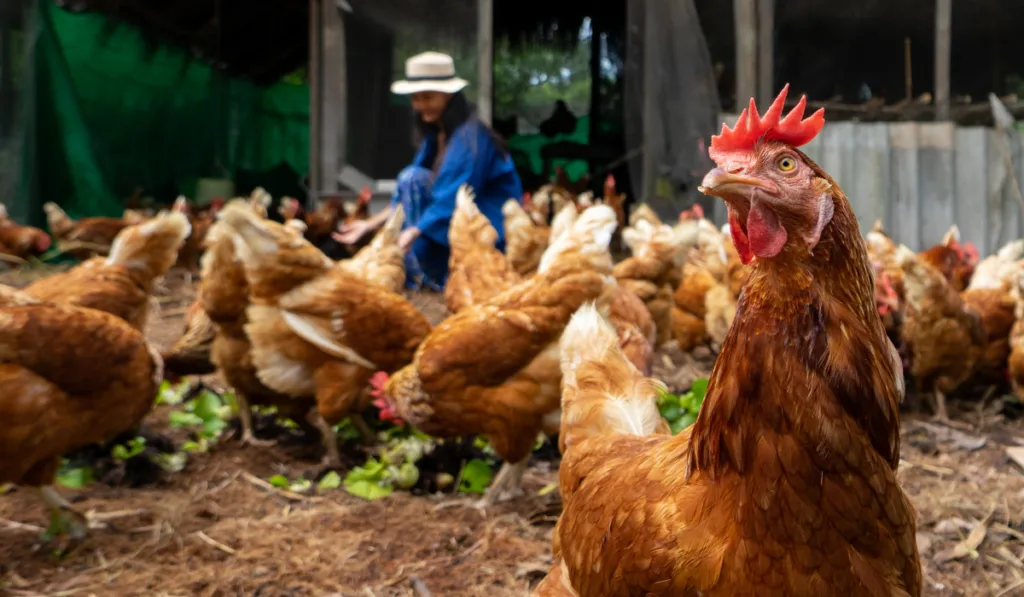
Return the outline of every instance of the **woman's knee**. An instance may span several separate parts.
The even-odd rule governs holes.
[[[396,180],[397,185],[402,185],[425,184],[432,182],[433,174],[431,170],[421,166],[411,165],[401,170]]]

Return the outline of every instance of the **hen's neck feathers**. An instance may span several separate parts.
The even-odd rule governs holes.
[[[896,368],[891,345],[875,309],[872,270],[854,213],[840,187],[808,159],[818,175],[831,183],[835,210],[811,256],[785,255],[757,262],[741,295],[735,319],[712,372],[707,396],[690,438],[687,473],[704,472],[714,477],[729,472],[747,474],[764,453],[765,444],[795,438],[806,450],[827,455],[812,459],[824,468],[832,453],[843,449],[853,433],[865,434],[873,449],[894,469],[899,462],[898,404],[902,397],[902,371]]]

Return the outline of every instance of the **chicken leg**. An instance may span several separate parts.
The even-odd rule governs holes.
[[[500,501],[509,499],[523,495],[522,479],[527,467],[529,456],[516,463],[504,462],[501,468],[483,498],[477,503],[477,507],[481,509],[492,506]]]
[[[364,417],[360,414],[353,414],[349,416],[349,418],[352,424],[358,432],[359,432],[364,443],[371,446],[378,443],[378,439],[376,435],[369,426]]]
[[[251,407],[246,397],[241,393],[236,391],[235,396],[242,430],[241,441],[242,444],[258,447],[268,447],[276,444],[276,440],[260,440],[255,437]]]
[[[31,489],[44,502],[51,511],[51,515],[49,531],[57,535],[66,535],[73,541],[79,541],[85,538],[88,532],[88,518],[82,513],[78,511],[50,485]]]
[[[949,421],[947,407],[946,409],[945,397],[942,391],[936,390],[934,392],[934,414],[933,419],[942,423],[946,423]]]
[[[951,427],[967,430],[971,430],[972,426],[966,423],[949,419],[946,405],[945,396],[943,392],[936,390],[934,394],[934,401],[935,413],[932,419],[936,422]]]
[[[336,434],[333,427],[322,417],[315,406],[308,412],[307,419],[321,434],[323,443],[326,453],[324,459],[324,465],[333,469],[340,468],[342,463]]]

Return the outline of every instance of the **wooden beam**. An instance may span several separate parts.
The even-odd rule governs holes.
[[[950,110],[951,32],[952,0],[936,0],[935,45],[935,89],[934,98],[936,109],[936,121],[949,121]]]
[[[758,34],[758,100],[760,105],[767,106],[773,101],[775,96],[774,73],[774,30],[775,0],[757,0],[758,24],[759,29]]]
[[[750,99],[756,97],[757,87],[757,69],[758,65],[757,50],[757,0],[733,0],[735,32],[736,66],[736,112],[740,111]]]
[[[490,125],[493,117],[493,35],[494,31],[493,22],[493,0],[477,0],[478,24],[477,40],[478,46],[477,114],[481,121]]]

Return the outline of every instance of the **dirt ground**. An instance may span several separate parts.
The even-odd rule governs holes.
[[[0,595],[23,596],[304,596],[323,597],[524,596],[550,564],[550,535],[560,509],[557,493],[540,491],[557,479],[557,462],[535,461],[526,478],[527,496],[484,513],[469,507],[466,500],[450,496],[414,496],[403,492],[369,503],[337,490],[309,497],[271,488],[262,480],[279,473],[292,478],[318,466],[318,451],[286,442],[267,448],[244,447],[228,438],[206,454],[192,455],[184,472],[163,475],[154,484],[133,488],[94,483],[81,490],[61,489],[81,508],[91,512],[97,526],[82,545],[58,560],[39,536],[46,524],[45,513],[34,497],[15,488],[0,497]],[[901,480],[918,511],[918,539],[925,575],[925,595],[1004,596],[1024,594],[1024,472],[1008,454],[1024,448],[1024,424],[1004,419],[1007,399],[955,404],[965,430],[937,426],[920,417],[904,414]],[[153,317],[148,336],[163,350],[181,333],[183,312],[194,293],[181,276],[171,273],[159,295],[160,315]],[[676,389],[710,370],[710,355],[659,354],[655,374]],[[437,297],[417,296],[412,299],[435,321],[444,315]],[[146,421],[148,427],[167,429],[167,408],[157,408]],[[0,274],[0,282],[21,286],[46,271],[14,276]]]

